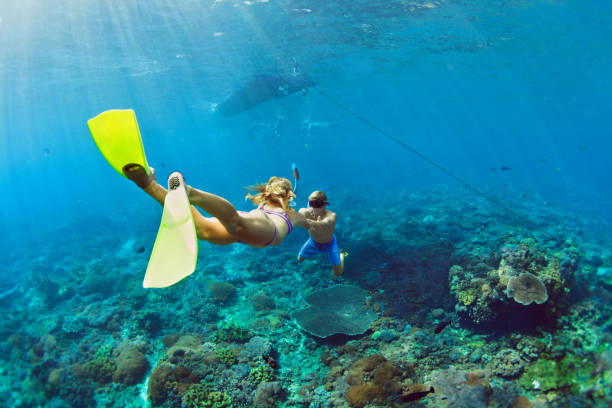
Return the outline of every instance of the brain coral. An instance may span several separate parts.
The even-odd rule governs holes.
[[[224,303],[228,301],[232,297],[235,292],[235,286],[229,282],[210,280],[207,285],[207,288],[210,292],[211,297],[214,302],[219,303]]]
[[[122,347],[119,355],[116,360],[116,365],[117,367],[113,375],[113,380],[118,383],[122,383],[128,385],[134,385],[138,383],[143,379],[149,368],[149,363],[144,354],[135,347],[130,345]]]
[[[518,276],[515,276],[510,278],[507,285],[507,292],[508,296],[513,298],[517,302],[524,305],[528,305],[534,302],[538,304],[542,304],[548,300],[548,295],[546,287],[540,279],[531,273],[523,273]]]
[[[294,312],[292,316],[301,328],[312,335],[323,338],[336,334],[358,335],[364,333],[377,318],[377,314],[365,308],[365,298],[366,292],[362,289],[355,286],[343,285],[337,285],[312,293],[304,299],[310,306],[305,309]]]

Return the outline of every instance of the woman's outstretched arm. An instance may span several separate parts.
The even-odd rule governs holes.
[[[305,217],[302,211],[302,209],[299,210],[294,213],[294,220],[293,224],[294,226],[298,226],[308,230],[312,227],[312,221]]]

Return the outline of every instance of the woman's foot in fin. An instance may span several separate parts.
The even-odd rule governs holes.
[[[154,169],[149,166],[150,174],[147,175],[146,169],[139,164],[131,163],[124,166],[122,170],[126,177],[132,181],[141,188],[143,189],[149,186],[152,182],[156,180],[155,175]]]
[[[169,176],[168,181],[168,190],[174,190],[178,189],[181,185],[185,187],[185,182],[184,178],[180,172],[174,172]]]

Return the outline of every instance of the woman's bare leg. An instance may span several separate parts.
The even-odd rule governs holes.
[[[225,229],[230,235],[240,240],[252,245],[262,245],[268,242],[273,235],[275,228],[274,224],[265,217],[244,217],[239,214],[231,203],[222,197],[187,186],[188,195],[190,202],[214,217]]]
[[[213,218],[207,218],[197,211],[192,205],[191,210],[198,238],[219,245],[226,245],[237,241],[231,236],[219,221]],[[124,167],[124,173],[128,179],[133,181],[163,207],[167,193],[167,190],[156,181],[154,168],[150,167],[150,175],[146,175],[145,170],[139,165],[130,164]]]
[[[227,245],[236,242],[236,239],[231,236],[220,222],[214,218],[209,218],[205,217],[193,206],[191,206],[191,210],[198,238],[219,245]],[[153,180],[147,187],[143,188],[145,192],[163,206],[165,198],[168,190]]]
[[[165,198],[167,194],[167,190],[159,184],[154,180],[147,186],[143,189],[147,194],[153,198],[162,206],[164,205]]]

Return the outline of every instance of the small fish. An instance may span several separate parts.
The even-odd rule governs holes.
[[[275,359],[274,360],[271,356],[263,355],[262,356],[263,360],[273,369],[277,369],[278,368],[278,364]]]
[[[505,171],[510,170],[510,168],[511,167],[507,166],[504,165],[500,167],[500,170]]]
[[[544,157],[546,158],[539,159],[538,162],[539,163],[546,163],[548,160],[548,158]]]
[[[427,390],[425,385],[420,384],[416,384],[411,386],[407,393],[405,393],[401,396],[401,400],[405,402],[417,401],[425,397],[431,393],[435,392],[433,385]]]
[[[586,145],[582,144],[581,144],[576,147],[578,151],[579,150],[586,150]]]
[[[444,321],[440,322],[435,328],[433,333],[438,334],[448,326],[451,322],[451,320],[447,320],[449,321]]]

